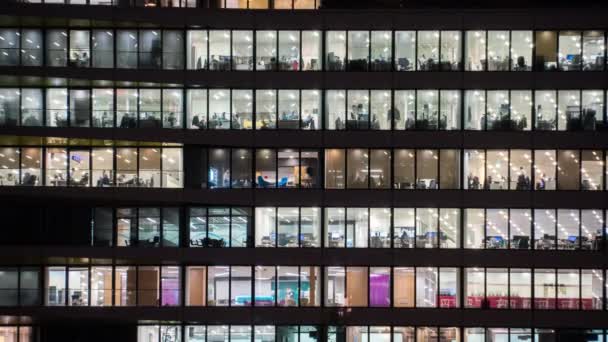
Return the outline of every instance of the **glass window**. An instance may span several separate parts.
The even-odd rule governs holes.
[[[391,170],[391,159],[390,150],[373,149],[370,152],[371,159],[370,164],[369,174],[370,188],[386,189],[390,188]]]
[[[581,276],[580,280],[581,284],[581,308],[584,310],[601,310],[603,306],[602,283],[603,285],[603,271],[596,269],[583,269],[581,272]]]
[[[1,278],[0,279],[0,306],[18,306],[19,274],[19,270],[16,268],[1,268],[0,271]]]
[[[93,238],[92,245],[95,246],[109,247],[113,246],[113,229],[114,225],[113,216],[114,208],[94,208],[93,221]]]
[[[440,35],[439,31],[417,31],[418,36],[417,43],[417,70],[428,71],[434,71],[438,70],[439,60],[439,41]]]
[[[604,31],[583,31],[582,44],[582,64],[583,62],[582,70],[587,71],[594,71],[603,70],[604,66],[603,63],[605,46]]]
[[[568,71],[580,71],[583,60],[582,57],[581,31],[559,31],[559,51],[558,56],[559,66],[559,70]]]
[[[558,130],[566,130],[570,131],[582,129],[581,114],[581,93],[577,90],[558,90]]]
[[[486,31],[466,31],[465,36],[465,71],[485,71],[487,62],[486,53],[486,46],[487,42],[486,37]]]
[[[345,70],[346,52],[346,31],[326,31],[326,48],[326,70],[331,71],[340,71]]]
[[[56,67],[63,67],[67,65],[67,43],[68,35],[66,30],[46,30],[46,56],[45,60],[47,66]],[[88,37],[87,39],[87,47],[88,45]]]
[[[341,149],[326,149],[325,152],[325,189],[341,189],[345,187],[345,151]]]
[[[187,89],[186,105],[187,111],[188,128],[195,129],[207,129],[207,90],[195,89]]]
[[[464,105],[465,109],[465,118],[464,116],[465,129],[472,130],[486,130],[486,106],[485,99],[486,95],[484,90],[466,90],[465,93]]]
[[[302,110],[301,123],[301,129],[308,130],[317,130],[321,129],[320,121],[321,96],[319,90],[301,90],[301,106]]]
[[[420,208],[416,210],[416,248],[438,248],[438,208]]]
[[[487,31],[488,41],[488,57],[488,71],[508,71],[510,66],[510,50],[509,31]]]
[[[400,71],[413,71],[415,68],[415,53],[416,49],[415,45],[416,41],[416,36],[415,31],[395,31],[395,70]]]
[[[531,284],[532,278],[530,269],[510,269],[509,280],[509,307],[512,309],[531,309],[531,297],[532,299]]]
[[[254,285],[255,289],[255,306],[275,306],[276,277],[276,270],[275,266],[255,266],[255,281]]]
[[[557,309],[568,310],[575,310],[580,308],[580,277],[578,269],[559,269],[557,272]]]
[[[113,186],[114,182],[114,169],[113,165],[114,161],[114,151],[111,149],[97,148],[93,148],[91,153],[92,169],[92,186],[102,187],[106,187]]]
[[[510,179],[509,184],[509,189],[522,190],[531,190],[531,170],[532,162],[530,150],[510,150],[509,166],[510,170],[509,175]]]
[[[89,306],[89,272],[88,268],[80,268],[70,267],[68,273],[68,306]]]
[[[301,247],[320,247],[320,242],[321,218],[320,209],[314,207],[312,208],[300,208],[300,232],[299,234],[300,244]]]
[[[116,89],[116,120],[118,127],[123,128],[135,128],[137,125],[138,97],[138,93],[137,89]]]
[[[461,177],[460,172],[460,150],[451,150],[443,149],[439,151],[441,160],[440,169],[439,176],[440,174],[440,189],[460,189],[460,181]]]
[[[511,130],[510,111],[510,106],[509,91],[505,90],[489,90],[486,94],[487,100],[486,105],[487,107],[485,121],[486,119],[487,130]]]
[[[415,115],[416,111],[415,90],[394,90],[395,98],[395,107],[392,114],[394,122],[394,129],[398,130],[411,129],[415,129]]]
[[[531,249],[531,229],[532,221],[530,209],[509,209],[509,232],[510,236],[509,240],[511,249]]]
[[[556,152],[553,150],[534,150],[535,155],[534,159],[535,179],[535,190],[556,190],[556,168],[557,164],[556,157]]]
[[[120,267],[115,267],[114,279],[115,278],[114,285],[114,306],[136,306],[136,266],[122,266]]]
[[[253,70],[253,31],[242,31],[234,30],[232,36],[232,52],[233,60],[232,70]]]
[[[416,233],[415,230],[416,225],[415,220],[415,208],[394,208],[393,211],[394,218],[393,219],[393,230],[394,248],[414,248],[415,238]]]
[[[604,178],[602,170],[604,164],[602,160],[602,151],[598,150],[583,150],[581,153],[581,157],[582,163],[580,173],[581,171],[581,190],[602,190]]]
[[[507,248],[508,242],[507,233],[508,229],[507,227],[508,213],[508,209],[487,209],[486,214],[486,248],[494,249],[495,248]]]
[[[41,30],[29,29],[21,29],[21,65],[26,66],[41,66],[43,62],[43,52],[42,45],[43,38]],[[17,65],[12,63],[16,63],[16,59],[19,46],[14,44],[16,41],[12,39],[18,38],[11,34],[10,30],[5,30],[4,34],[0,33],[1,36],[8,38],[0,44],[0,51],[2,51],[2,57],[0,57],[0,65]],[[8,55],[8,56],[4,54],[5,51]],[[7,48],[4,47],[8,44]],[[12,41],[13,45],[10,44]]]
[[[91,111],[91,106],[90,102],[91,98],[90,90],[78,89],[70,89],[69,95],[70,103],[70,110],[69,114],[70,118],[70,127],[89,127],[90,123]]]
[[[431,267],[417,267],[416,270],[416,307],[426,307],[433,308],[437,307],[438,289],[438,281],[437,268]]]
[[[368,267],[346,267],[346,306],[353,307],[364,307],[368,306]]]
[[[485,270],[482,268],[473,268],[464,268],[464,286],[465,302],[464,304],[466,308],[488,308],[488,303],[486,298],[485,283]]]
[[[439,307],[444,308],[455,308],[459,307],[460,299],[460,283],[459,268],[440,268],[439,279],[439,296],[438,294]],[[449,341],[450,339],[446,340]]]
[[[3,37],[0,40],[0,65],[9,66],[15,66],[19,65],[20,47],[20,36],[21,34],[18,29],[7,28],[0,30],[0,37]]]
[[[256,152],[256,172],[255,176],[256,182],[256,186],[262,188],[272,188],[277,187],[277,166],[276,151],[269,149],[257,149]]]
[[[139,68],[157,69],[161,68],[161,62],[163,50],[161,41],[160,30],[139,30],[139,42],[138,46],[139,50]]]
[[[368,31],[348,31],[348,70],[353,71],[367,71],[368,67],[370,43],[370,35]]]
[[[183,93],[182,89],[162,89],[162,106],[163,128],[182,128],[183,104]]]
[[[277,111],[277,91],[269,89],[267,90],[256,89],[256,129],[276,129]]]
[[[391,130],[391,116],[392,114],[390,109],[392,101],[391,96],[391,90],[371,90],[371,116],[370,129],[375,130]]]
[[[103,89],[99,88],[92,89],[92,126],[95,127],[108,128],[114,126],[114,89],[110,88]],[[75,99],[71,101],[74,103]]]
[[[345,279],[345,271],[344,267],[326,267],[325,274],[325,306],[332,307],[338,307],[346,305],[346,297],[345,292],[346,288]],[[366,283],[364,279],[364,283]]]
[[[231,57],[230,52],[231,48],[230,43],[230,30],[209,30],[209,48],[210,70],[226,71],[230,70],[231,64]]]
[[[300,266],[300,306],[319,306],[320,304],[321,291],[320,282],[320,268],[317,266]]]
[[[348,179],[347,188],[368,188],[370,179],[369,178],[369,159],[368,150],[364,149],[348,149],[347,158],[347,173]]]
[[[161,157],[162,167],[162,187],[167,188],[183,188],[183,171],[182,148],[163,148]],[[152,158],[157,158],[156,155],[155,149],[151,149],[153,153]],[[141,149],[142,154],[146,153],[145,149]],[[140,169],[142,164],[140,161]],[[150,185],[154,187],[154,184]]]
[[[191,70],[199,70],[208,68],[208,34],[206,30],[187,30],[187,68]]]
[[[346,129],[352,130],[363,129],[369,129],[369,124],[370,120],[369,115],[369,106],[370,100],[369,95],[369,91],[365,90],[347,90],[347,108],[348,112],[346,120]]]
[[[558,209],[557,222],[557,228],[558,249],[567,250],[576,250],[580,248],[581,237],[580,236],[580,227],[579,210],[565,209]]]
[[[556,249],[556,223],[557,223],[555,210],[539,209],[534,209],[534,248],[540,250],[552,250]]]
[[[0,126],[19,126],[20,98],[22,98],[19,88],[9,88],[5,89],[0,89]]]
[[[604,103],[602,93],[603,95],[603,91],[599,90],[582,90],[582,113],[581,117],[582,127],[583,130],[595,130],[599,122],[599,124],[603,123]]]
[[[316,9],[315,0],[294,0],[294,5],[293,3],[294,9]]]
[[[558,160],[557,164],[558,176],[557,190],[578,190],[581,184],[580,179],[580,173],[581,171],[579,162],[580,158],[578,150],[558,150]]]
[[[532,71],[532,56],[534,45],[532,31],[511,31],[511,64],[512,62],[511,70],[516,71]]]
[[[510,129],[521,131],[524,130],[526,131],[531,129],[533,104],[532,97],[532,91],[526,90],[512,90],[510,93]]]
[[[117,39],[116,43],[117,49],[116,60],[116,64],[118,68],[137,68],[138,64],[137,52],[138,48],[137,30],[117,30]]]
[[[117,177],[116,181],[118,186],[134,187],[138,186],[137,167],[137,149],[133,148],[116,148],[116,169]]]
[[[207,269],[207,306],[229,306],[230,301],[229,294],[230,266],[209,266]],[[234,286],[238,285],[236,279],[234,280]],[[248,284],[242,284],[245,286]]]
[[[394,187],[397,189],[412,189],[416,186],[415,169],[415,157],[416,151],[412,149],[411,150],[403,149],[398,149],[394,151],[395,160],[393,165],[394,167]]]
[[[486,153],[486,159],[487,174],[485,182],[489,190],[504,190],[508,189],[508,180],[509,168],[508,164],[509,160],[508,156],[510,151],[504,150],[488,150]]]
[[[368,208],[346,208],[346,248],[367,248],[369,240],[369,227],[370,221]],[[381,244],[382,239],[377,239],[379,242]]]
[[[600,210],[590,209],[592,210],[586,209],[588,210],[581,210],[581,226],[582,244],[581,248],[585,250],[596,250],[600,249],[600,245],[602,240],[602,228],[604,223],[602,216],[602,211]]]
[[[277,215],[277,247],[299,247],[299,212],[298,208],[278,208]]]
[[[557,57],[558,47],[557,31],[536,31],[535,45],[535,54],[536,58],[535,67],[535,71],[552,71],[557,70]]]
[[[536,106],[535,110],[536,128],[538,130],[555,130],[557,125],[556,118],[556,111],[558,107],[556,99],[556,91],[541,91],[537,90],[535,93],[535,100]]]
[[[252,90],[232,90],[232,97],[231,129],[252,129],[253,125],[253,119],[252,110],[253,105]]]
[[[448,71],[458,71],[462,69],[461,52],[461,31],[441,31],[441,70]]]
[[[321,42],[321,31],[301,31],[302,49],[302,64],[301,69],[307,71],[318,71],[322,69]],[[302,1],[296,0],[296,6]]]
[[[183,31],[173,30],[163,30],[163,45],[162,49],[163,67],[165,69],[173,69],[180,70],[184,69],[184,35]]]
[[[60,127],[68,127],[68,94],[67,89],[63,88],[50,88],[46,90],[46,114],[47,126]]]
[[[488,308],[495,309],[509,309],[509,273],[507,268],[488,268],[486,271],[486,291],[487,293],[486,300]]]
[[[73,149],[69,151],[69,160],[68,164],[69,178],[69,186],[82,186],[86,187],[90,186],[91,179],[90,178],[90,150],[73,150]]]
[[[440,208],[439,217],[439,244],[440,248],[460,248],[460,211],[455,208]]]
[[[478,249],[485,248],[485,209],[474,209],[468,208],[464,210],[464,220],[466,228],[464,233],[465,241],[465,248]]]
[[[41,177],[42,173],[42,152],[40,148],[21,148],[21,185],[28,186],[33,186],[42,185],[43,182]]]
[[[250,266],[232,266],[231,269],[230,276],[231,280],[230,285],[230,302],[231,306],[252,306],[251,286],[252,276],[252,271]]]
[[[40,284],[40,271],[36,268],[25,268],[21,267],[19,274],[20,280],[19,295],[20,305],[25,306],[32,306],[39,305],[41,297]]]
[[[391,248],[391,211],[387,208],[370,208],[369,216],[370,238],[369,244],[371,248]]]
[[[438,173],[438,150],[433,150],[423,149],[417,151],[416,158],[416,189],[437,189]]]
[[[325,208],[325,214],[324,233],[326,237],[325,240],[325,247],[345,247],[345,222],[346,218],[344,209],[340,208]]]
[[[440,129],[439,124],[439,94],[437,90],[419,90],[417,93],[417,100],[416,121],[415,125],[416,129],[425,130],[436,130]]]
[[[256,33],[256,70],[260,71],[269,70],[276,70],[277,66],[277,35],[276,31],[266,30],[257,30]]]
[[[325,119],[326,117],[325,126],[326,128],[332,130],[342,130],[346,128],[345,124],[346,116],[346,90],[326,90],[325,93],[326,108],[325,111]]]
[[[301,69],[300,40],[300,31],[284,31],[282,30],[278,32],[279,36],[278,43],[278,69],[285,71],[297,71]]]
[[[92,45],[91,46],[92,53],[91,54],[91,66],[95,68],[114,68],[114,38],[112,30],[92,30],[91,41]]]
[[[255,223],[256,247],[276,247],[277,239],[277,219],[276,208],[268,207],[255,207],[255,213],[256,221]]]
[[[61,148],[46,148],[46,186],[67,186],[67,180],[68,154],[66,150]]]
[[[207,221],[208,227],[207,240],[203,240],[203,247],[230,247],[230,220],[230,210],[227,208],[208,208],[208,216]]]
[[[278,111],[279,115],[278,120],[278,129],[300,129],[300,90],[292,90],[282,89],[278,91]]]
[[[45,306],[65,306],[67,294],[66,289],[66,282],[67,278],[66,271],[66,267],[46,267],[46,275]]]
[[[486,154],[484,150],[465,150],[464,155],[464,172],[467,176],[465,187],[465,189],[481,190],[482,189],[489,189],[489,184],[486,183],[485,170],[485,164],[486,160],[485,155]]]
[[[455,130],[460,129],[461,116],[460,95],[460,91],[456,90],[440,90],[439,119],[439,126],[438,126],[440,130]]]
[[[140,128],[161,128],[161,89],[139,89],[139,121],[138,123]]]
[[[208,97],[209,101],[209,121],[208,125],[209,129],[230,129],[231,122],[230,117],[230,108],[231,104],[230,99],[230,89],[209,89],[209,93]]]
[[[300,297],[299,292],[299,275],[297,266],[277,266],[277,306],[298,306],[298,301]]]
[[[70,39],[69,44],[70,44],[69,59],[69,65],[75,67],[89,67],[91,54],[90,49],[90,30],[70,30],[69,35]]]
[[[415,291],[415,275],[413,267],[393,267],[393,303],[394,307],[414,307]]]

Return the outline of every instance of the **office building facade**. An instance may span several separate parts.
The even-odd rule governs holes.
[[[329,0],[23,0],[0,3],[0,216],[4,222],[0,240],[0,342],[86,341],[147,342],[379,342],[608,341],[608,297],[606,231],[608,203],[608,58],[608,8],[571,4],[568,8],[502,6],[474,8],[460,3],[438,8],[404,1],[377,1],[362,8],[344,8]]]

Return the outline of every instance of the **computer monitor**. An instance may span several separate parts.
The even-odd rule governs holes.
[[[568,236],[568,241],[573,242],[573,243],[576,242],[576,241],[578,237],[576,236]]]

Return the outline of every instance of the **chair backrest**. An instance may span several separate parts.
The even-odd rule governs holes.
[[[265,181],[261,175],[257,177],[258,185],[264,187],[266,187],[268,183],[268,182]]]
[[[282,177],[279,182],[278,185],[278,187],[283,187],[287,185],[288,179],[287,177]]]

